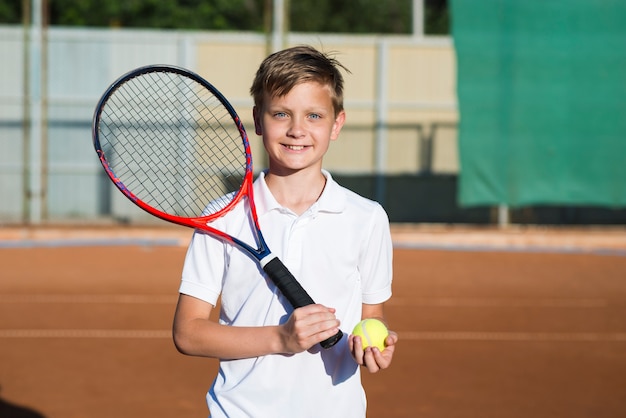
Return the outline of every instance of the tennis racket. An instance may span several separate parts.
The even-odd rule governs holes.
[[[215,87],[195,73],[179,67],[158,65],[138,68],[122,76],[109,87],[100,100],[94,114],[92,128],[93,143],[101,163],[112,182],[131,201],[149,214],[173,223],[202,230],[214,237],[240,248],[258,260],[263,270],[294,308],[314,304],[313,300],[286,267],[269,249],[260,230],[253,195],[253,166],[250,146],[244,126],[232,106]],[[243,200],[247,201],[253,233],[256,242],[252,245],[212,227],[210,222],[222,216]],[[331,348],[343,335],[340,330],[336,335],[322,342],[322,347]]]

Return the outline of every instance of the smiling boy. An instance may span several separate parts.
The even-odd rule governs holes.
[[[211,417],[365,417],[366,399],[361,383],[359,365],[374,373],[390,366],[398,337],[391,331],[384,350],[369,348],[363,351],[359,337],[346,336],[331,349],[323,350],[318,344],[342,329],[346,335],[361,318],[384,318],[384,304],[391,296],[392,268],[392,249],[387,215],[380,205],[340,186],[321,165],[331,142],[338,138],[346,118],[343,106],[343,79],[338,61],[311,47],[299,46],[271,54],[259,67],[251,89],[255,104],[253,112],[256,135],[261,135],[270,165],[255,181],[254,192],[259,222],[268,244],[318,304],[293,309],[253,261],[238,249],[198,232],[194,234],[185,262],[173,329],[176,346],[183,354],[220,358],[220,370],[207,396]],[[245,211],[239,207],[216,221],[224,231],[239,236],[248,227]],[[218,322],[211,314],[220,297],[222,303]]]

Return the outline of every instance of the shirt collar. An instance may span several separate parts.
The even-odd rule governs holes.
[[[341,213],[344,209],[346,205],[346,196],[341,186],[334,181],[330,173],[326,170],[322,170],[322,174],[326,177],[326,184],[320,198],[312,205],[311,209],[314,213],[318,212]],[[276,200],[270,191],[265,181],[266,171],[262,171],[254,183],[254,197],[257,213],[259,216],[272,210],[283,210],[283,208]]]

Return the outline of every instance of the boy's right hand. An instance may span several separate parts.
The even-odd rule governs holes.
[[[329,338],[336,334],[339,330],[340,323],[335,314],[335,309],[326,307],[319,304],[314,304],[295,309],[286,323],[279,327],[280,336],[285,353],[298,353],[309,349],[316,344]]]
[[[362,344],[361,336],[350,335],[348,339],[348,345],[352,355],[356,363],[367,368],[370,373],[374,373],[387,368],[391,365],[398,337],[397,333],[389,330],[389,334],[385,341],[385,347],[382,351],[375,347],[367,347],[364,351]]]

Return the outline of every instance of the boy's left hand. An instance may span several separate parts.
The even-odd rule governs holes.
[[[358,364],[367,368],[370,373],[375,373],[390,366],[398,339],[398,335],[394,331],[389,331],[389,335],[385,341],[385,349],[382,351],[375,347],[368,347],[364,350],[363,350],[361,338],[358,336],[350,335],[348,340],[349,348],[354,359]]]

